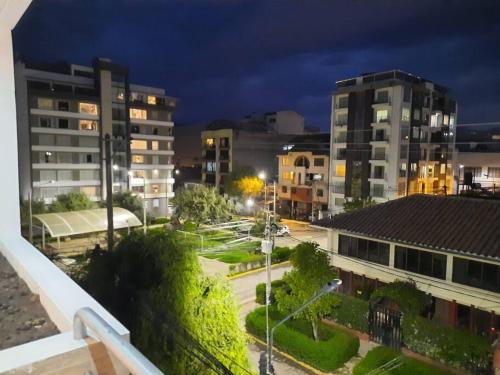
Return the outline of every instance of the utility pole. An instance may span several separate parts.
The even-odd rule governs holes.
[[[107,245],[108,251],[113,251],[114,241],[113,237],[114,233],[113,212],[113,200],[112,196],[113,192],[112,177],[111,148],[111,141],[109,133],[107,133],[104,138],[105,158],[105,169],[106,191],[106,197],[107,219]]]

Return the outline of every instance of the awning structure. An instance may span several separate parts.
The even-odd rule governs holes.
[[[49,232],[52,237],[62,237],[89,233],[106,231],[107,227],[107,213],[106,208],[77,211],[72,211],[56,213],[49,213],[33,215],[33,217],[39,220]],[[132,213],[125,209],[118,207],[113,207],[113,219],[114,229],[129,228],[142,225],[141,221]]]

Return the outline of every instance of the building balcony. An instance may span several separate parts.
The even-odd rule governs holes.
[[[370,160],[372,162],[378,163],[376,162],[387,163],[389,160],[389,156],[385,154],[375,154],[374,156],[373,154]]]
[[[167,121],[153,120],[134,118],[130,118],[130,122],[131,124],[146,125],[160,126],[169,127],[173,127],[174,125],[175,124],[171,121]]]
[[[378,122],[372,122],[370,126],[376,129],[382,129],[387,130],[391,128],[391,122],[388,120],[384,120],[386,121]]]
[[[387,180],[387,173],[376,173],[372,172],[369,177],[370,180],[380,180],[382,181]]]
[[[85,113],[65,111],[51,110],[45,109],[31,108],[30,112],[32,115],[52,117],[62,118],[75,119],[90,120],[99,121],[99,115],[97,114]]]

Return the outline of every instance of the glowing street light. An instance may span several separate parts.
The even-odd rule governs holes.
[[[265,181],[267,176],[266,177],[266,173],[262,171],[258,174],[258,178]]]
[[[178,169],[175,170],[175,175],[179,175],[180,174],[180,170]]]
[[[248,198],[250,199],[247,199],[246,203],[247,207],[251,208],[252,207],[254,206],[254,200],[252,198]]]
[[[116,164],[113,165],[113,170],[115,170],[115,171],[119,169],[119,166]]]

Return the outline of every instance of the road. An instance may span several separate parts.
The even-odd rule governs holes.
[[[326,249],[327,245],[327,234],[326,230],[319,229],[310,227],[309,223],[286,219],[282,219],[281,224],[286,225],[290,228],[290,236],[278,237],[276,238],[275,243],[276,246],[294,246],[303,241],[313,241],[318,243],[320,247]]]

